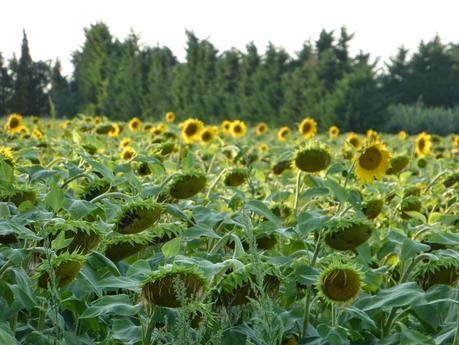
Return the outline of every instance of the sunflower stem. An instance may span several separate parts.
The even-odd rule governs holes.
[[[64,181],[60,188],[63,189],[70,183],[73,181],[82,177],[87,177],[89,180],[90,176],[88,174],[84,173],[80,173]]]
[[[98,196],[89,201],[91,202],[89,203],[93,203],[93,204],[107,198],[113,197],[120,198],[127,200],[131,199],[129,198],[131,197],[123,193],[117,192],[112,192],[110,193],[105,193]]]
[[[440,177],[447,173],[447,171],[442,171],[444,172],[441,172],[429,183],[427,187],[426,187],[424,192],[427,192],[435,183]]]
[[[155,307],[153,306],[152,305],[148,319],[148,323],[147,328],[143,341],[143,345],[150,345],[151,343],[151,337],[154,327],[154,319]]]
[[[353,162],[349,169],[348,169],[344,185],[343,186],[344,190],[345,189],[350,179],[350,177],[355,166],[355,160],[353,160]],[[338,214],[341,209],[343,204],[343,202],[340,202],[337,211]]]
[[[219,181],[222,177],[227,171],[227,168],[224,168],[220,173],[215,179],[209,188],[207,193],[206,195],[206,199],[208,199],[212,190],[213,190]]]
[[[457,306],[456,327],[456,330],[453,342],[453,345],[459,345],[459,303]]]
[[[295,192],[294,206],[295,214],[297,213],[299,199],[299,195],[300,185],[301,181],[300,181],[302,170],[298,171],[296,179]]]

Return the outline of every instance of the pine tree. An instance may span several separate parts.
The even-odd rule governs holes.
[[[9,105],[12,94],[12,82],[11,77],[8,72],[8,68],[4,64],[3,55],[0,53],[0,116],[6,115],[10,112]]]

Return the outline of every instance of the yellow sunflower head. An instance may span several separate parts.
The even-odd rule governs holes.
[[[32,134],[35,139],[40,140],[44,137],[42,136],[44,136],[42,131],[37,127],[36,126],[33,130]]]
[[[109,130],[108,135],[111,137],[115,137],[119,136],[120,132],[120,128],[118,124],[112,122],[110,132]]]
[[[346,137],[346,142],[350,143],[354,148],[358,149],[361,147],[362,143],[360,138],[357,134],[353,132],[349,132]]]
[[[405,140],[407,136],[407,133],[403,130],[401,130],[398,135],[400,136],[398,137],[402,140]]]
[[[138,131],[141,127],[141,121],[138,117],[134,117],[129,121],[128,125],[130,130],[133,131]]]
[[[179,125],[182,129],[182,137],[185,143],[192,143],[197,140],[199,139],[199,137],[200,133],[204,126],[203,122],[197,119],[191,118],[189,118],[184,122]]]
[[[166,125],[162,123],[161,123],[156,126],[149,129],[150,133],[156,136],[157,135],[163,134],[167,129]]]
[[[299,125],[299,130],[300,134],[304,136],[305,139],[309,139],[313,137],[316,134],[317,130],[317,125],[316,121],[312,118],[309,117],[304,119],[303,120]]]
[[[175,122],[176,116],[175,118],[175,113],[173,112],[167,112],[165,116],[165,118],[166,122],[171,123]]]
[[[99,124],[103,122],[103,118],[100,116],[96,116],[94,120],[95,124]]]
[[[257,124],[256,129],[256,135],[260,136],[261,135],[265,134],[268,130],[269,129],[268,125],[264,122],[260,122],[262,123]]]
[[[24,126],[23,123],[23,117],[19,114],[14,113],[10,115],[9,116],[7,122],[4,127],[7,133],[12,134],[19,133]]]
[[[431,135],[428,134],[424,132],[422,132],[416,137],[415,144],[415,151],[418,157],[422,158],[428,155],[430,151],[431,145]]]
[[[132,141],[130,138],[123,138],[120,143],[120,147],[122,148],[126,147],[130,145]]]
[[[366,135],[370,143],[371,142],[377,141],[379,140],[379,136],[377,132],[371,129],[368,129],[366,133]]]
[[[320,145],[316,144],[310,144],[305,147],[301,148],[296,151],[292,161],[292,167],[300,170],[305,172],[314,173],[319,172],[327,168],[331,162],[331,156],[328,150]]]
[[[329,132],[329,137],[332,139],[337,137],[338,136],[340,131],[338,127],[336,126],[331,126],[329,129],[328,134]]]
[[[231,134],[231,121],[227,120],[224,120],[221,125],[221,129],[224,134]]]
[[[236,138],[240,137],[245,136],[247,130],[246,126],[244,122],[239,120],[236,120],[231,123],[231,135]]]
[[[126,146],[121,153],[121,158],[124,160],[130,160],[135,156],[136,152],[133,147],[127,146]]]
[[[268,146],[266,143],[261,143],[258,148],[259,153],[263,154],[268,152],[269,147]]]
[[[218,127],[216,126],[207,126],[201,131],[200,136],[200,141],[202,145],[206,145],[208,144],[215,139],[218,133]]]
[[[375,142],[362,149],[355,159],[355,174],[362,180],[366,182],[372,182],[376,179],[382,179],[390,166],[391,154],[386,148],[384,144],[380,142]]]
[[[12,149],[9,147],[4,146],[0,146],[0,159],[3,159],[7,164],[12,165],[13,165],[14,161],[14,157]]]
[[[280,128],[277,134],[277,137],[279,141],[287,141],[290,135],[291,131],[289,127],[285,126],[285,127]]]
[[[456,147],[459,147],[459,135],[453,135],[452,138],[452,145]]]

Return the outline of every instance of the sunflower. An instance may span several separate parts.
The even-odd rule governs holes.
[[[231,121],[227,120],[224,120],[221,125],[222,132],[226,134],[231,134]]]
[[[0,146],[0,159],[3,159],[7,164],[12,165],[13,165],[14,161],[14,157],[12,149],[9,147],[4,146]]]
[[[18,129],[18,131],[19,133],[24,135],[25,138],[28,134],[29,136],[29,130],[25,125],[21,125]]]
[[[199,139],[199,137],[200,133],[204,126],[203,122],[197,119],[191,118],[189,118],[184,122],[179,125],[182,129],[182,137],[185,143],[192,143],[198,139]]]
[[[319,172],[327,168],[331,162],[331,156],[328,150],[320,145],[308,145],[308,146],[298,149],[295,154],[292,161],[292,167],[300,170],[305,172],[314,173]]]
[[[218,133],[218,127],[216,126],[207,126],[201,131],[200,136],[200,141],[202,145],[206,145],[215,139]]]
[[[165,118],[166,122],[171,123],[175,122],[176,116],[175,118],[175,113],[173,112],[167,112],[165,116]]]
[[[139,130],[141,125],[141,120],[137,117],[135,117],[131,119],[128,124],[130,130],[133,131],[137,131]]]
[[[94,122],[96,123],[94,124],[99,124],[103,122],[103,118],[100,116],[96,116]]]
[[[333,303],[345,305],[351,304],[358,296],[361,290],[363,277],[361,271],[353,265],[340,263],[332,263],[331,265],[321,272],[317,285],[319,291],[319,295],[328,303]]]
[[[403,170],[409,163],[410,159],[407,155],[402,155],[394,157],[393,157],[390,162],[391,166],[386,172],[386,174],[391,175],[397,174]]]
[[[7,133],[12,134],[14,134],[20,132],[23,127],[23,117],[18,114],[14,113],[10,115],[9,116],[7,122],[4,127]]]
[[[390,166],[391,154],[386,148],[384,144],[380,142],[375,142],[364,148],[355,159],[355,172],[358,177],[362,180],[366,182],[373,182],[374,179],[382,179]]]
[[[459,135],[453,135],[452,138],[452,145],[456,147],[459,147]]]
[[[379,136],[377,132],[371,129],[368,129],[366,133],[367,139],[368,137],[369,142],[379,141]]]
[[[53,265],[57,287],[62,287],[69,284],[76,278],[80,271],[85,261],[85,256],[78,254],[73,254],[65,253],[56,257],[54,261]],[[47,289],[50,278],[48,272],[51,268],[48,261],[44,261],[37,269],[38,276],[37,284],[40,288]]]
[[[415,144],[415,151],[418,157],[422,158],[428,155],[430,151],[431,143],[431,135],[428,134],[424,132],[422,132],[416,137]]]
[[[43,132],[38,128],[36,126],[33,130],[32,134],[35,139],[40,140],[42,139],[44,135],[43,136]]]
[[[120,147],[122,148],[126,147],[130,145],[132,141],[130,138],[123,138],[120,143]]]
[[[247,178],[247,172],[245,169],[241,168],[234,168],[226,173],[226,174],[223,181],[226,186],[236,187],[239,186],[245,182]]]
[[[346,142],[350,143],[354,148],[359,149],[362,144],[360,137],[356,133],[352,132],[349,132],[346,137]]]
[[[398,137],[402,140],[405,140],[407,136],[407,133],[403,130],[401,130],[398,135],[400,136]]]
[[[231,123],[231,135],[236,138],[240,137],[245,136],[247,130],[246,126],[244,122],[239,120],[236,120]]]
[[[329,137],[332,139],[337,137],[338,136],[340,131],[338,127],[336,126],[331,126],[329,129],[328,134],[329,132]]]
[[[124,205],[119,212],[114,222],[114,231],[123,234],[131,234],[140,232],[152,226],[160,217],[162,210],[161,206],[150,200],[136,200]]]
[[[332,248],[339,251],[352,250],[356,248],[365,242],[371,237],[372,231],[372,226],[367,220],[350,217],[335,217],[327,224],[325,234],[325,243]]]
[[[268,130],[269,129],[268,125],[264,122],[260,122],[256,127],[256,135],[260,136],[261,135],[265,134]]]
[[[190,198],[204,189],[207,181],[206,175],[199,171],[189,171],[175,176],[169,184],[168,188],[168,192],[169,196],[175,199],[183,199]]]
[[[261,143],[258,147],[258,149],[259,153],[263,154],[268,152],[269,147],[268,146],[266,143]]]
[[[133,158],[135,156],[136,152],[133,147],[127,146],[125,146],[121,154],[121,158],[125,160],[129,160]]]
[[[277,134],[277,137],[279,141],[287,141],[287,140],[290,135],[291,131],[289,127],[285,126],[285,127],[280,128]]]
[[[304,119],[303,120],[299,125],[299,133],[303,135],[305,139],[309,139],[313,137],[317,131],[317,124],[315,120],[309,117]]]
[[[164,133],[167,129],[166,125],[162,123],[161,123],[156,126],[149,129],[150,133],[154,135],[160,135]]]
[[[118,124],[112,122],[110,131],[108,133],[109,136],[112,137],[118,137],[120,133],[120,128]]]

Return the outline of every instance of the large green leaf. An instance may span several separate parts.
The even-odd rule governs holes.
[[[128,295],[122,294],[121,295],[109,296],[104,296],[96,301],[96,302],[87,308],[80,317],[81,319],[98,317],[98,316],[110,314],[115,314],[119,316],[133,316],[137,314],[141,309],[141,303],[133,305],[130,300]]]

